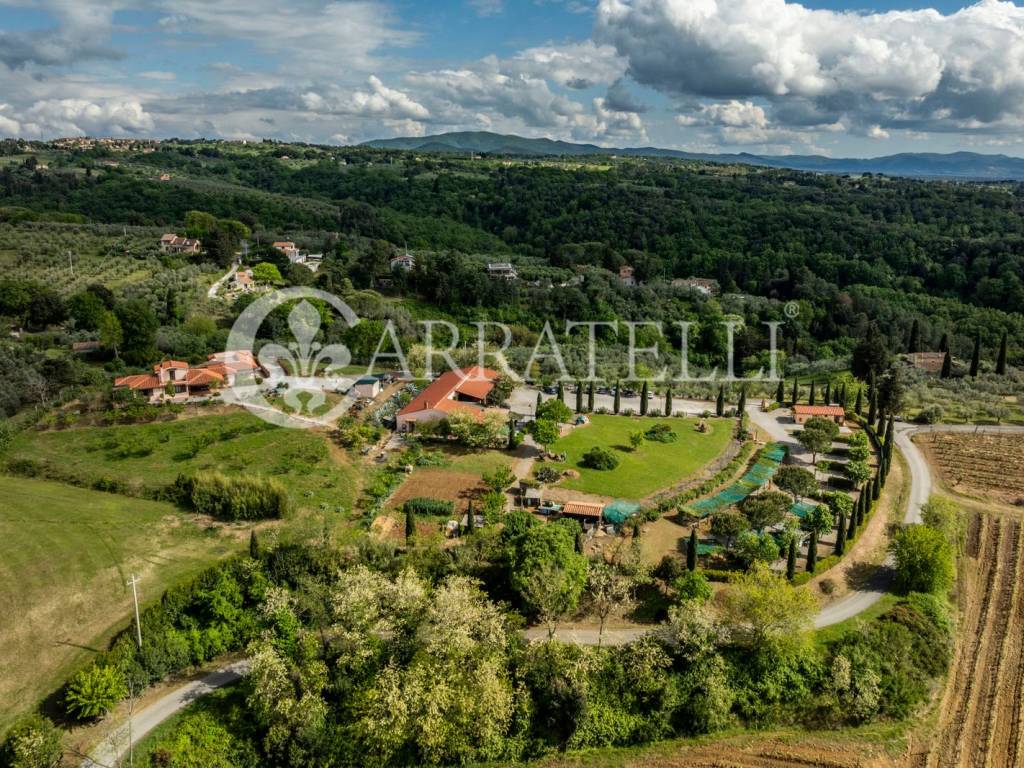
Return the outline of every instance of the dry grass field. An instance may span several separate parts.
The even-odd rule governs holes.
[[[207,525],[167,504],[92,491],[46,481],[0,476],[0,628],[0,699],[7,703],[0,711],[0,733],[20,714],[29,710],[107,642],[112,634],[129,623],[132,592],[125,582],[133,572],[139,576],[140,599],[146,603],[158,600],[166,588],[245,545],[245,529]]]

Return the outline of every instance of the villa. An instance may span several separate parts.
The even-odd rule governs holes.
[[[485,404],[499,374],[491,369],[474,366],[460,371],[448,371],[442,374],[424,389],[396,415],[396,431],[401,432],[411,432],[419,424],[445,419],[452,412],[461,410],[472,414],[481,421],[485,413],[491,411],[504,413],[504,409],[488,408]]]

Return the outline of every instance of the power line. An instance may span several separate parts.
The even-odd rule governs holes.
[[[133,573],[130,580],[126,583],[131,584],[133,595],[136,628],[137,632],[137,640],[139,649],[141,650],[142,646],[141,623],[140,622],[139,609],[136,585],[139,581],[138,577]]]

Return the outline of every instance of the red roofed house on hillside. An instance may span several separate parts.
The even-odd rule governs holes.
[[[447,371],[426,387],[396,415],[396,430],[400,432],[411,432],[417,424],[440,420],[455,410],[463,410],[472,413],[481,419],[487,410],[501,411],[501,409],[487,409],[484,404],[499,375],[496,371],[476,366],[459,371]]]
[[[838,405],[804,405],[798,404],[793,406],[793,414],[794,420],[797,424],[802,425],[806,423],[811,417],[819,417],[828,419],[833,421],[837,424],[842,425],[845,420],[845,411],[843,407]]]
[[[153,367],[153,373],[132,375],[116,378],[114,384],[115,390],[126,389],[137,392],[151,403],[172,402],[182,402],[194,397],[207,397],[222,386],[233,386],[238,377],[253,377],[265,373],[249,350],[221,352],[210,355],[207,362],[194,368],[184,361],[166,360]]]

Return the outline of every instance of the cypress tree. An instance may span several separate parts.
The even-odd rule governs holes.
[[[855,412],[858,416],[862,415],[863,407],[863,387],[858,387],[857,392],[855,404]]]
[[[410,540],[415,534],[415,515],[411,505],[407,504],[405,510],[405,535],[407,540]]]
[[[670,384],[666,392],[665,401],[665,407],[664,416],[671,416],[673,411],[673,399],[672,388]]]
[[[1007,360],[1008,335],[1005,330],[1002,335],[996,363],[996,374],[1005,376]]]
[[[871,370],[869,373],[868,384],[868,391],[869,401],[872,396],[877,397],[876,376],[875,371]]]
[[[811,530],[810,539],[808,547],[806,566],[806,570],[813,574],[817,560],[817,552],[818,534],[816,530]]]
[[[560,378],[557,385],[557,397],[558,401],[564,403],[564,384]]]
[[[798,404],[799,390],[798,379],[794,377],[792,389],[791,406]]]
[[[697,566],[698,544],[698,540],[696,527],[692,528],[687,548],[686,568],[690,571],[695,571]]]
[[[979,332],[975,338],[975,342],[970,367],[970,376],[975,377],[978,375],[980,366],[981,340]]]
[[[808,403],[812,406],[816,404],[816,382],[812,379],[810,386],[809,398]]]
[[[538,390],[536,401],[535,410],[535,414],[540,408],[543,402],[542,393]]]
[[[746,404],[746,385],[744,384],[741,388],[737,409],[739,415],[745,412]]]
[[[639,411],[641,416],[646,415],[648,410],[648,404],[649,386],[647,381],[645,380],[642,385],[640,397],[640,406]]]
[[[780,378],[778,382],[777,387],[775,398],[775,401],[781,406],[784,402],[784,381]]]
[[[895,431],[894,416],[890,414],[886,430],[886,436],[885,455],[887,462],[891,461],[895,439]]]
[[[576,385],[575,411],[578,415],[583,412],[583,387],[581,382],[577,380]]]
[[[847,521],[845,512],[840,512],[837,528],[836,539],[834,550],[834,554],[841,556],[844,554],[846,542],[846,535]]]
[[[250,534],[249,547],[249,556],[253,559],[258,561],[261,557],[261,549],[257,533],[254,529]]]
[[[620,413],[621,405],[620,392],[621,388],[620,383],[617,379],[615,386],[613,405],[613,411],[616,415]]]
[[[945,351],[942,365],[940,373],[940,379],[948,379],[951,375],[951,368],[952,364],[951,355],[948,349]]]
[[[841,385],[839,397],[839,404],[845,409],[847,405],[848,400],[847,385],[845,381]]]
[[[863,524],[871,510],[871,482],[869,481],[864,484],[861,493],[861,497],[862,503],[859,514],[858,521],[858,526]]]
[[[514,416],[510,418],[508,425],[508,439],[507,446],[510,451],[516,448],[516,437],[517,433],[515,425],[515,420]]]
[[[867,421],[869,425],[873,425],[876,419],[877,413],[877,396],[873,389],[870,395]]]
[[[724,387],[720,386],[720,387],[716,401],[716,415],[720,417],[724,415],[725,406],[724,391]]]
[[[858,523],[859,507],[859,503],[851,513],[846,537],[847,541],[852,542],[855,537]]]
[[[876,474],[872,484],[871,499],[872,501],[876,501],[880,498],[881,488],[879,474]]]
[[[587,411],[589,412],[593,412],[595,407],[595,385],[594,381],[590,381],[588,390]]]
[[[470,499],[468,503],[467,512],[467,519],[466,534],[472,534],[475,528],[475,517],[472,499]]]
[[[823,405],[830,405],[832,401],[831,381],[827,381],[825,386],[823,398]]]
[[[941,338],[939,346],[939,351],[944,353],[949,351],[949,338],[948,333],[944,332]]]
[[[791,537],[789,543],[787,557],[786,576],[789,581],[792,581],[795,575],[797,555],[796,542],[795,537]]]
[[[908,353],[915,353],[919,351],[919,337],[920,333],[919,322],[917,318],[915,318],[912,323],[908,345]]]

